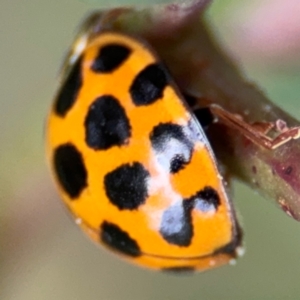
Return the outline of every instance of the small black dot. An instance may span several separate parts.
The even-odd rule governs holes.
[[[191,212],[193,207],[188,201],[184,201],[176,204],[164,211],[162,219],[160,226],[160,233],[162,236],[168,243],[186,247],[190,245],[193,235],[193,228],[192,223]]]
[[[58,94],[54,105],[54,109],[56,114],[61,117],[64,117],[72,107],[74,104],[78,96],[80,89],[82,85],[82,79],[81,66],[82,60],[81,58],[74,64],[73,68],[62,86]]]
[[[160,124],[153,128],[152,132],[150,134],[150,138],[152,146],[156,153],[156,156],[159,162],[168,172],[173,173],[177,173],[187,165],[190,161],[192,154],[194,145],[192,140],[188,133],[188,129],[176,124],[164,123],[165,124]]]
[[[95,150],[105,150],[113,146],[120,146],[126,144],[131,134],[131,127],[125,111],[123,107],[119,103],[117,99],[109,95],[105,95],[98,98],[90,105],[85,121],[85,138],[87,145],[91,148]]]
[[[175,275],[187,275],[191,274],[195,272],[195,268],[191,266],[176,266],[174,267],[166,267],[161,270],[164,272],[171,273]]]
[[[292,166],[290,166],[286,168],[284,172],[286,175],[290,175],[291,174],[293,170]]]
[[[133,101],[135,105],[139,106],[152,104],[163,97],[163,93],[165,88],[168,83],[168,77],[165,69],[161,66],[157,64],[150,64],[138,74],[134,80],[130,88],[130,93]]]
[[[176,173],[180,171],[187,163],[188,161],[184,155],[180,154],[175,154],[177,155],[173,156],[170,162],[170,172],[172,173]]]
[[[195,209],[203,211],[203,212],[207,212],[213,210],[217,210],[220,204],[220,199],[216,190],[211,187],[207,186],[188,199],[184,200],[193,202],[193,206]]]
[[[121,253],[129,256],[136,257],[141,255],[141,252],[138,244],[135,240],[130,237],[128,233],[124,231],[119,227],[115,224],[104,221],[101,226],[100,229],[100,237],[103,243],[114,250],[115,250]]]
[[[149,177],[149,173],[143,166],[143,165],[137,162],[130,164],[126,164],[122,165],[116,169],[106,175],[104,179],[104,183],[107,196],[112,203],[120,209],[127,209],[131,210],[136,209],[141,205],[144,204],[148,196],[147,182]]]
[[[96,72],[99,73],[109,73],[114,71],[118,68],[126,61],[129,56],[131,52],[131,49],[126,46],[118,44],[109,44],[99,49],[98,55],[97,56],[92,65],[91,69]]]
[[[60,146],[54,150],[54,166],[56,174],[60,183],[62,187],[71,199],[75,199],[79,197],[81,193],[87,186],[87,173],[82,156],[75,146],[69,143]]]

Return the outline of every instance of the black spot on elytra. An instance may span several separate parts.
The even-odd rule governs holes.
[[[156,153],[156,156],[159,162],[168,172],[172,173],[176,173],[185,167],[186,164],[188,164],[191,158],[193,150],[193,142],[186,132],[182,126],[176,124],[168,123],[163,123],[165,124],[160,124],[153,128],[152,132],[150,134],[150,138],[152,146]]]
[[[82,85],[82,75],[81,68],[82,58],[80,58],[74,65],[68,76],[65,81],[60,90],[57,96],[54,106],[54,110],[57,115],[61,117],[64,117],[72,107],[74,104],[78,96],[80,89]]]
[[[192,218],[191,213],[193,209],[200,210],[203,212],[207,212],[212,210],[216,211],[220,204],[220,200],[218,194],[212,187],[206,187],[201,190],[191,197],[175,204],[166,209],[163,214],[162,219],[160,226],[160,233],[165,240],[171,244],[174,244],[180,246],[189,246],[191,242],[193,235],[193,231]]]
[[[160,233],[162,236],[168,243],[173,244],[178,246],[182,246],[186,247],[190,245],[193,235],[193,230],[191,214],[192,208],[192,202],[184,201],[171,206],[166,210],[165,210],[163,214],[162,219],[160,226]]]
[[[198,121],[201,125],[204,128],[212,124],[214,120],[214,117],[209,108],[205,107],[206,108],[200,108],[193,111],[194,114]]]
[[[157,64],[151,64],[144,68],[135,78],[130,88],[130,93],[133,101],[135,105],[139,106],[152,104],[163,97],[163,93],[165,88],[168,83],[168,76],[165,69],[161,66]]]
[[[104,183],[106,194],[110,201],[121,210],[126,209],[130,210],[137,209],[140,205],[144,204],[148,196],[148,192],[147,183],[148,185],[149,172],[145,169],[141,163],[135,162],[131,164],[124,164],[107,174],[104,179]]]
[[[188,199],[184,200],[193,202],[193,207],[198,210],[200,210],[203,212],[207,212],[213,210],[217,210],[220,204],[220,199],[218,194],[216,190],[211,187],[207,186]]]
[[[96,150],[104,150],[109,148],[113,146],[120,146],[126,144],[131,134],[131,127],[125,111],[123,107],[119,103],[117,99],[112,96],[108,95],[104,95],[96,99],[90,106],[84,123],[85,127],[85,139],[88,146]]]
[[[122,65],[123,62],[126,61],[131,52],[131,49],[126,46],[118,44],[109,44],[99,49],[97,56],[92,65],[91,68],[94,72],[101,73],[108,73],[112,72]]]
[[[69,143],[60,146],[55,149],[54,154],[54,158],[53,160],[55,172],[59,181],[61,186],[71,199],[75,199],[80,196],[81,192],[87,187],[87,173],[81,153],[77,150],[75,146]]]
[[[104,221],[100,227],[100,237],[103,243],[114,250],[115,250],[123,254],[134,257],[141,255],[141,252],[138,244],[135,240],[130,237],[128,233],[124,231],[119,227],[115,224]]]

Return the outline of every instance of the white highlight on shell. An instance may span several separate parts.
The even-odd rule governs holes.
[[[76,218],[75,221],[76,224],[78,225],[82,224],[82,219],[80,218]]]
[[[238,257],[242,257],[245,253],[245,248],[242,246],[240,246],[236,248],[236,252]]]
[[[212,260],[209,261],[209,265],[213,267],[214,266],[216,265],[216,261],[212,259]]]

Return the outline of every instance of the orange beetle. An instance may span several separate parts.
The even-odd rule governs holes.
[[[140,40],[124,34],[115,32],[102,32],[86,43],[75,57],[69,56],[69,69],[64,76],[64,81],[59,90],[49,116],[47,134],[47,151],[54,177],[62,198],[78,224],[92,239],[138,264],[149,268],[178,271],[185,270],[204,270],[224,264],[236,258],[240,248],[241,236],[233,208],[225,192],[223,180],[219,173],[212,150],[200,124],[188,107],[185,99],[178,90],[166,69],[148,45]]]

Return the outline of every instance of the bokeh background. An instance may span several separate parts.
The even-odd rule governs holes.
[[[45,163],[43,134],[45,120],[57,83],[56,79],[63,55],[70,45],[75,29],[86,14],[101,5],[101,0],[13,0],[1,0],[0,23],[0,161],[0,300],[70,300],[76,299],[127,300],[238,299],[281,299],[300,299],[300,224],[290,218],[268,201],[260,197],[256,192],[237,182],[234,183],[234,202],[239,212],[245,235],[246,255],[234,266],[228,266],[204,273],[190,276],[177,276],[152,272],[129,265],[89,242],[73,223],[60,203]],[[214,25],[215,29],[225,46],[239,63],[251,81],[256,82],[270,98],[296,117],[300,118],[300,0],[267,0],[263,1],[243,0],[215,0],[207,13],[207,17]]]

